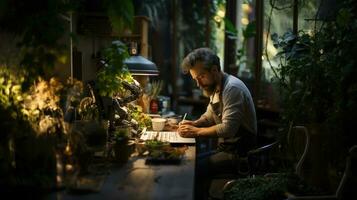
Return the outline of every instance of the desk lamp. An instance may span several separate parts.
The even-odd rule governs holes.
[[[138,51],[137,44],[138,43],[132,42],[130,46],[130,57],[124,61],[128,68],[130,73],[135,76],[156,76],[160,73],[159,72],[155,63],[152,62],[146,58],[142,56],[138,55]]]

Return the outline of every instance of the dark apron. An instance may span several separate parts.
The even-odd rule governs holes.
[[[256,136],[255,134],[248,131],[244,126],[240,125],[238,130],[235,134],[235,138],[230,138],[230,141],[225,141],[219,142],[218,146],[218,150],[221,151],[234,154],[238,154],[240,156],[246,156],[248,151],[254,149],[256,146]],[[221,91],[219,95],[219,102],[215,103],[210,102],[210,105],[212,109],[213,113],[213,118],[216,124],[222,123],[222,115],[223,109],[222,94],[223,88],[221,88]],[[228,77],[229,76],[225,74],[223,77],[222,82],[222,87],[223,87]]]

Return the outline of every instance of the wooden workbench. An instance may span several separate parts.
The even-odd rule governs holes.
[[[193,199],[194,183],[195,158],[196,150],[195,146],[189,146],[181,163],[177,165],[170,165],[166,164],[162,165],[145,165],[145,157],[141,157],[135,156],[131,157],[127,163],[121,166],[113,165],[110,169],[100,188],[97,192],[93,192],[78,194],[69,193],[68,191],[64,190],[49,194],[44,199],[58,199],[65,200],[84,199],[88,200],[101,199],[105,200],[118,199],[146,199],[151,200],[169,199],[188,200]]]

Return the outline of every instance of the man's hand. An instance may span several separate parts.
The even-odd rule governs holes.
[[[200,129],[201,128],[194,127],[196,126],[190,125],[193,123],[190,121],[185,121],[184,123],[180,123],[179,126],[178,130],[177,130],[181,137],[191,138],[196,137],[199,135],[198,133]]]

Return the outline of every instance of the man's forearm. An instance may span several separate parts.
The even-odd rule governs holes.
[[[216,126],[211,126],[209,127],[205,127],[199,128],[199,132],[198,130],[196,137],[217,137],[217,135]]]
[[[202,117],[194,121],[194,126],[199,127],[206,127],[210,125],[208,120],[206,118]]]

